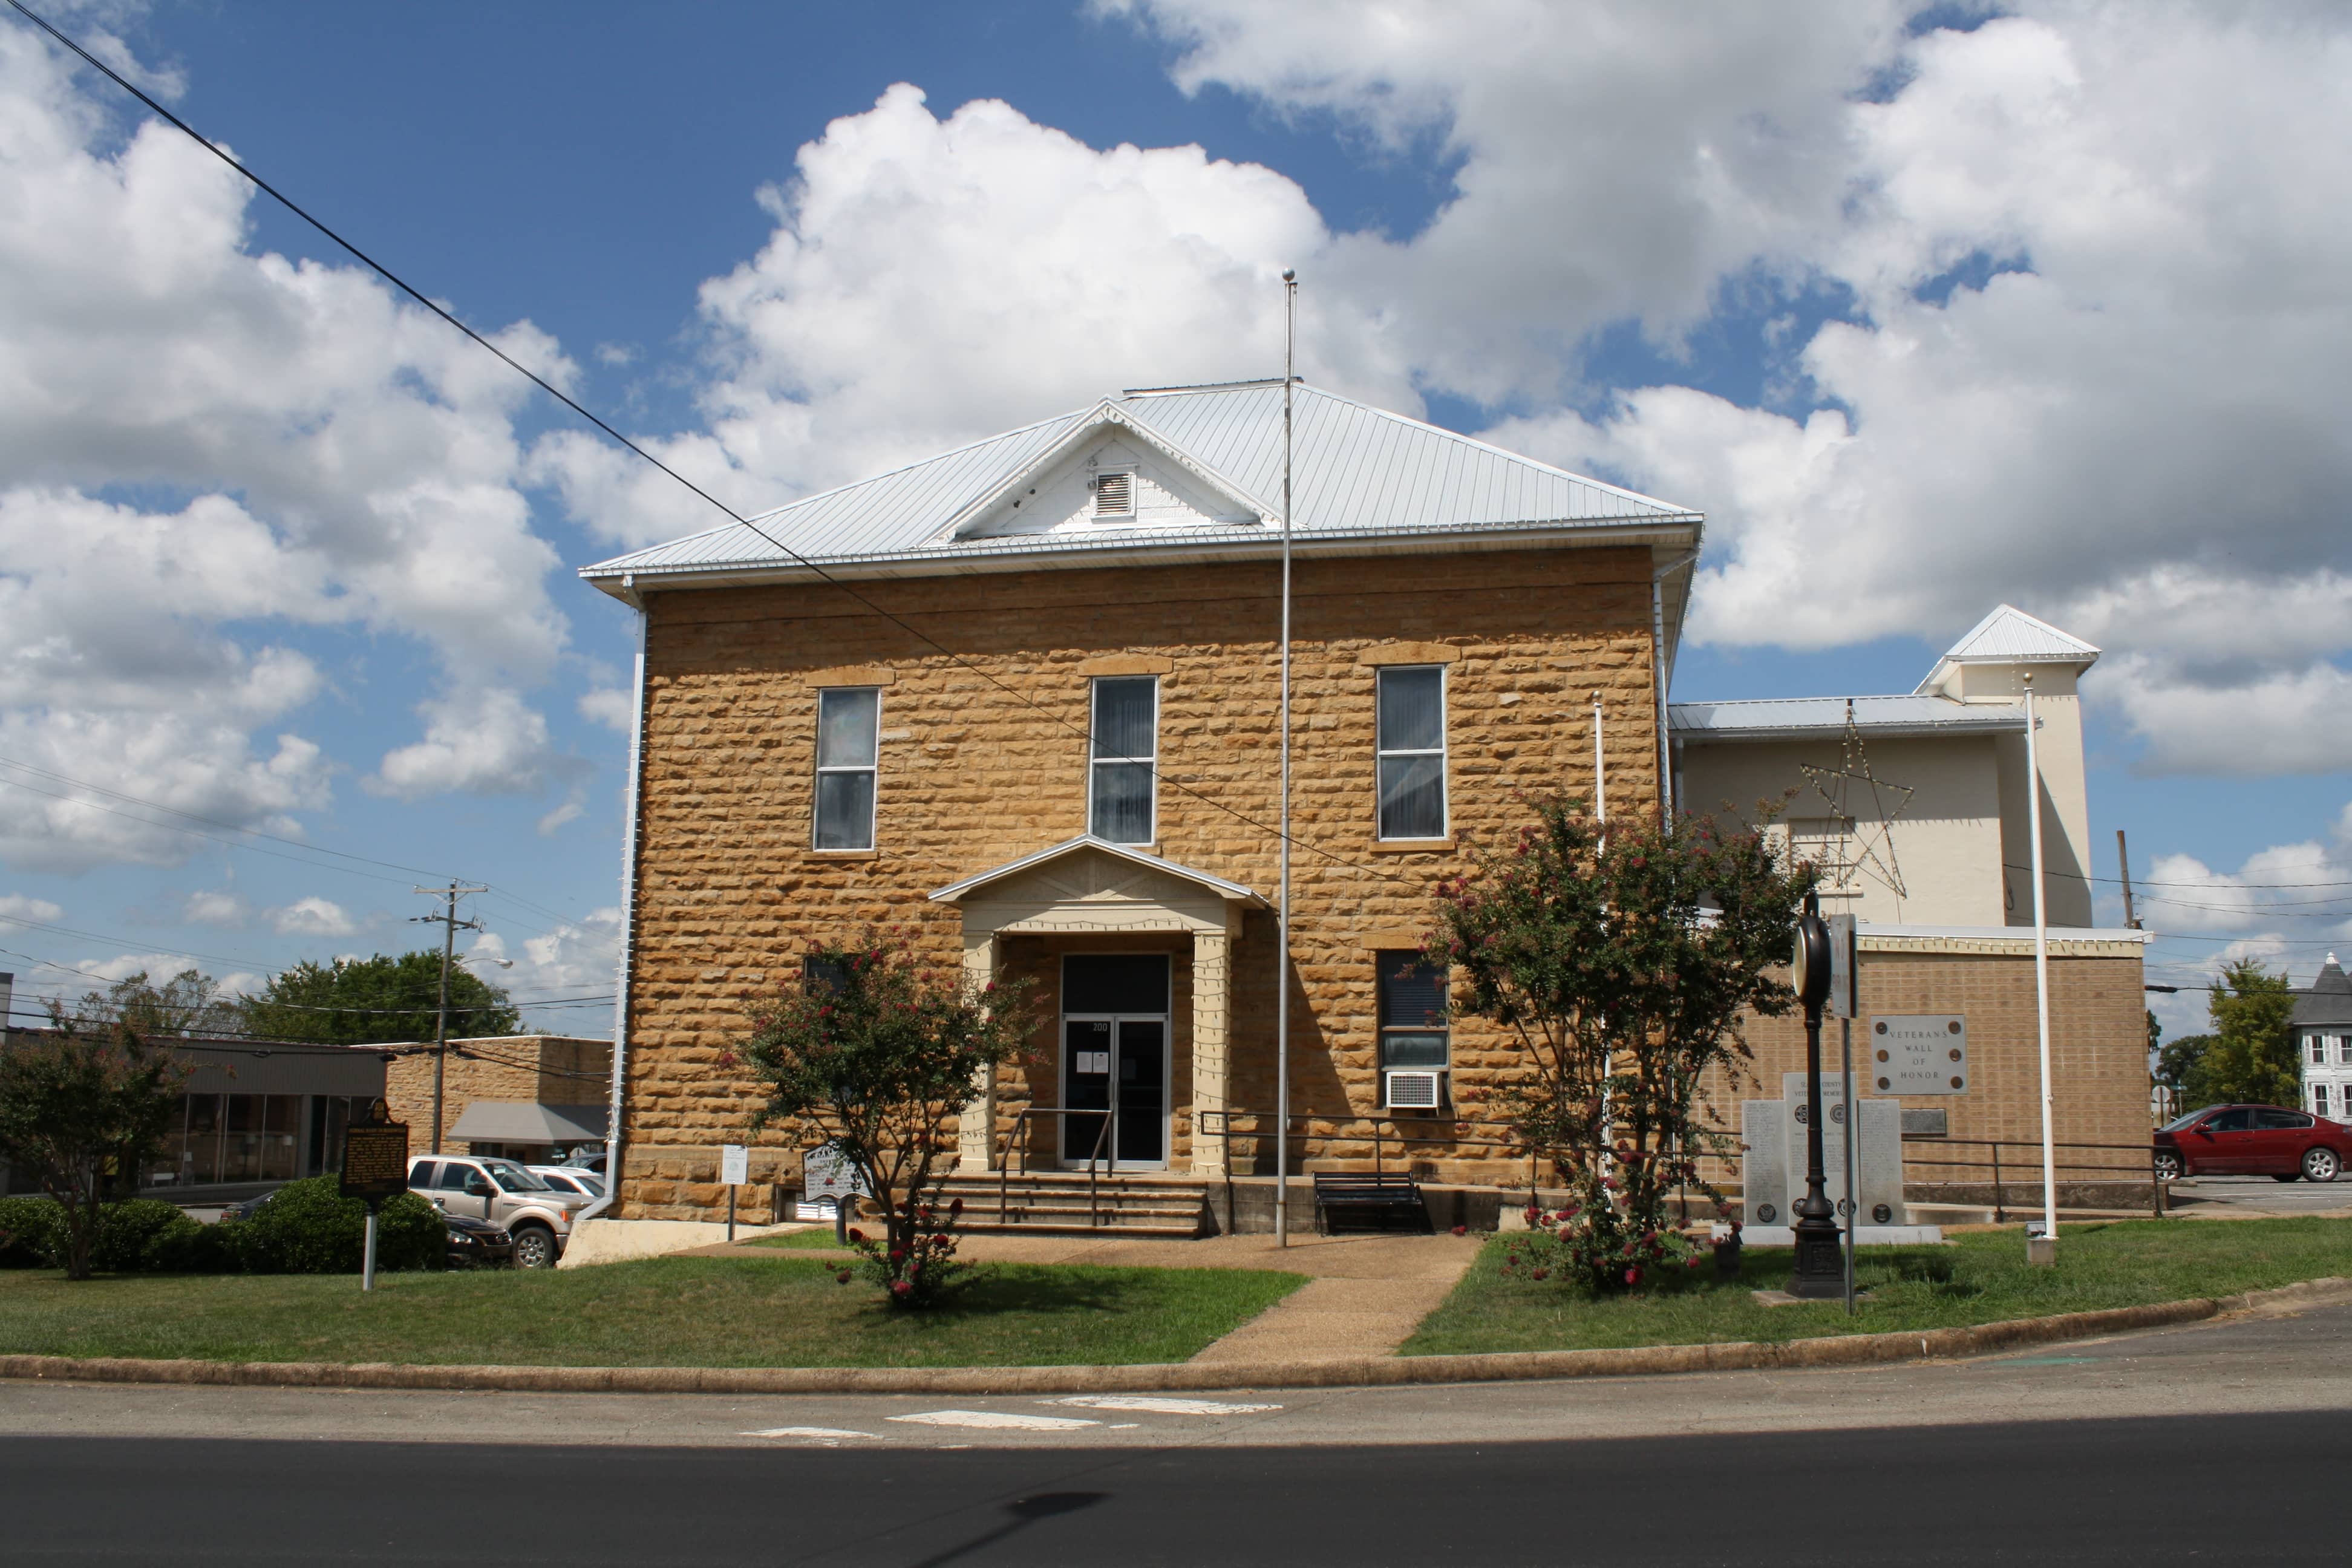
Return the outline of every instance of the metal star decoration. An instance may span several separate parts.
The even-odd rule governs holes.
[[[1854,872],[1867,873],[1900,898],[1907,896],[1891,836],[1891,826],[1903,816],[1916,791],[1875,777],[1854,717],[1853,700],[1847,699],[1843,740],[1843,766],[1833,770],[1805,763],[1801,770],[1831,810],[1831,837],[1833,841],[1837,865],[1822,867],[1825,873],[1835,871],[1837,886],[1850,886]],[[1861,809],[1866,799],[1870,813],[1866,822]]]

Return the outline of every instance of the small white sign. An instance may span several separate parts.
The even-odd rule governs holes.
[[[1866,1037],[1867,1055],[1856,1073],[1881,1095],[1950,1095],[1967,1092],[1969,1080],[1965,1016],[1938,1015],[1874,1017]]]
[[[748,1184],[748,1150],[744,1145],[722,1145],[720,1184],[738,1186]]]
[[[835,1200],[865,1194],[864,1184],[855,1167],[834,1144],[826,1143],[807,1151],[803,1159],[803,1198],[808,1201]]]
[[[1104,1051],[1078,1050],[1076,1054],[1075,1072],[1081,1075],[1108,1075],[1110,1070],[1110,1052]]]

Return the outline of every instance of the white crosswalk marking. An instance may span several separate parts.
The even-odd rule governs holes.
[[[1279,1404],[1231,1403],[1176,1397],[1138,1395],[1107,1394],[1067,1396],[1041,1402],[1051,1405],[1112,1411],[1206,1415],[1269,1412],[1283,1409]]]
[[[1046,1431],[1072,1430],[1101,1425],[1093,1420],[983,1411],[945,1410],[887,1417],[894,1422],[975,1428]]]
[[[861,1431],[814,1426],[784,1426],[741,1432],[740,1436],[774,1438],[797,1437],[836,1441],[845,1438],[878,1439],[878,1435]]]

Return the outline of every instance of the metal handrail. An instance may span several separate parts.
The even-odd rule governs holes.
[[[2037,1141],[1978,1139],[1913,1135],[1905,1137],[1904,1163],[1935,1169],[1990,1170],[1994,1189],[1994,1223],[2006,1223],[2006,1196],[2001,1158],[2002,1149],[2026,1150],[2034,1156],[2028,1165],[2037,1164],[2042,1144]],[[1990,1151],[1989,1160],[1929,1160],[1915,1158],[1910,1151],[1913,1146],[1983,1148]],[[2061,1151],[2122,1152],[2152,1159],[2152,1145],[2141,1143],[2083,1142],[2053,1142],[2050,1146],[2053,1152]],[[2091,1164],[2053,1160],[2053,1173],[2066,1172],[2077,1175],[2128,1176],[2138,1173],[2136,1165]],[[2168,1212],[2163,1182],[2154,1180],[2150,1170],[2152,1215],[2161,1217]]]
[[[1009,1183],[1013,1153],[1017,1149],[1024,1179],[1028,1176],[1027,1140],[1022,1135],[1032,1114],[1043,1117],[1079,1115],[1100,1116],[1104,1121],[1087,1161],[1090,1228],[1100,1229],[1097,1163],[1108,1147],[1114,1169],[1116,1162],[1116,1131],[1119,1110],[1115,1094],[1108,1108],[1080,1108],[1024,1106],[1016,1117],[1005,1149],[998,1154],[997,1166],[1000,1176],[1000,1225],[1009,1223]]]

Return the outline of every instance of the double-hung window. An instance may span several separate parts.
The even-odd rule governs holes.
[[[1381,839],[1440,839],[1447,835],[1444,666],[1390,666],[1378,671],[1376,707],[1379,833]]]
[[[2315,1034],[2309,1037],[2309,1059],[2312,1065],[2325,1065],[2326,1058],[2326,1037]]]
[[[867,850],[874,849],[878,737],[879,688],[825,688],[819,691],[814,846],[817,850]]]
[[[1384,1071],[1398,1069],[1445,1070],[1449,1065],[1449,1030],[1447,1017],[1447,976],[1444,967],[1423,963],[1420,953],[1408,949],[1376,952],[1381,1066]]]
[[[1112,843],[1144,845],[1155,841],[1157,678],[1098,678],[1093,682],[1090,732],[1089,833]]]

